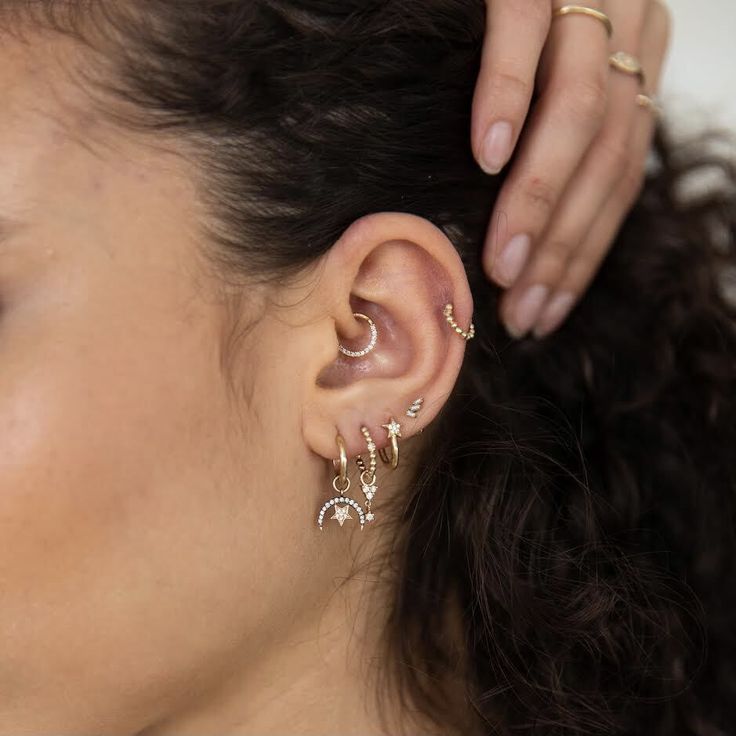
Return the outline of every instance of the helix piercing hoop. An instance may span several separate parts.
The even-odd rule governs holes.
[[[449,324],[455,332],[467,341],[471,340],[475,335],[475,327],[472,321],[467,331],[460,328],[454,317],[454,304],[448,303],[445,307],[443,312],[446,319]]]
[[[390,457],[384,448],[379,450],[379,454],[383,463],[390,465],[392,469],[397,469],[399,461],[399,453],[398,438],[401,437],[401,425],[391,416],[389,424],[380,425],[387,430],[388,435],[391,445],[391,453]]]
[[[359,313],[354,313],[354,316],[358,319],[364,320],[368,323],[371,335],[369,344],[364,349],[357,351],[352,351],[347,349],[340,344],[337,346],[340,352],[349,357],[357,358],[368,354],[374,349],[377,343],[378,335],[378,330],[373,320],[365,314]]]
[[[369,467],[367,467],[360,454],[356,458],[356,463],[361,471],[360,477],[361,487],[366,499],[365,505],[366,509],[366,521],[371,523],[375,518],[371,509],[372,501],[377,490],[376,473],[376,447],[367,428],[363,426],[361,431],[366,441],[369,454]]]
[[[353,499],[346,496],[351,484],[347,472],[348,461],[344,439],[338,433],[336,440],[339,451],[339,459],[332,461],[336,472],[332,482],[333,488],[338,495],[326,502],[320,509],[317,520],[320,531],[323,531],[323,524],[326,511],[334,506],[334,514],[329,518],[337,520],[341,528],[347,519],[354,519],[349,513],[351,507],[357,512],[361,530],[364,528],[366,518],[362,507]]]

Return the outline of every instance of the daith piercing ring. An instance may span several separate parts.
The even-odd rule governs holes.
[[[354,316],[358,319],[362,319],[368,323],[371,335],[369,344],[364,349],[357,351],[351,351],[339,344],[338,348],[341,353],[347,356],[356,358],[365,356],[373,350],[377,344],[378,332],[376,325],[371,318],[364,314],[360,313],[354,313]]]

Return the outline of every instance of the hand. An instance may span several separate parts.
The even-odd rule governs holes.
[[[515,160],[496,203],[483,253],[484,268],[491,279],[507,289],[501,300],[501,317],[511,335],[519,338],[532,330],[535,337],[543,337],[559,327],[584,292],[607,253],[624,218],[640,192],[655,125],[655,111],[636,103],[637,93],[656,94],[668,45],[671,22],[669,12],[659,0],[581,0],[580,4],[604,12],[612,22],[613,34],[609,40],[605,23],[588,15],[575,14],[553,17],[553,10],[564,3],[547,0],[487,0],[487,31],[472,113],[472,145],[475,157],[487,173],[499,173],[518,144]],[[609,67],[609,55],[623,50],[640,59],[646,78],[643,90],[637,78]],[[534,110],[525,123],[536,79],[538,98]]]

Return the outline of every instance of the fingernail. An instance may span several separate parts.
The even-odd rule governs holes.
[[[527,260],[531,245],[531,237],[525,234],[520,234],[513,237],[502,250],[498,257],[497,262],[493,270],[494,276],[501,282],[503,286],[509,286],[517,279],[523,268]]]
[[[492,124],[486,136],[483,146],[481,158],[481,166],[484,171],[489,174],[498,174],[507,162],[511,154],[512,134],[512,127],[510,123],[503,121]]]
[[[513,337],[519,338],[525,335],[531,328],[538,318],[547,298],[549,291],[548,287],[541,285],[536,285],[529,288],[518,301],[513,311],[513,315],[510,321],[507,322],[507,329]]]
[[[575,301],[575,294],[565,291],[554,296],[544,310],[535,327],[533,333],[536,338],[541,338],[555,331],[562,323],[568,315]]]

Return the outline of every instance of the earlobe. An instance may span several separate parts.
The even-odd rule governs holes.
[[[367,426],[379,449],[391,448],[391,436],[385,427],[394,418],[402,423],[402,443],[419,432],[434,419],[453,389],[464,358],[467,342],[471,339],[472,299],[463,264],[448,237],[429,221],[406,213],[378,213],[354,222],[328,253],[315,294],[320,309],[327,310],[335,321],[332,335],[325,332],[324,339],[335,345],[334,358],[320,368],[302,414],[304,437],[310,449],[323,458],[335,457],[335,432],[344,438],[349,456],[359,455],[364,439],[360,429]],[[415,407],[419,396],[422,400],[420,415]],[[413,418],[406,417],[413,407]]]

